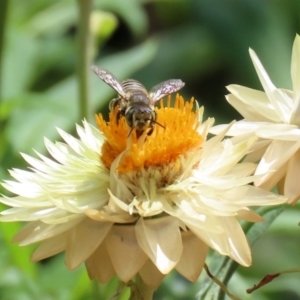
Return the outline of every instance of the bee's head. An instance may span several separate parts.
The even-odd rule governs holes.
[[[146,129],[150,127],[152,128],[156,120],[156,113],[154,110],[147,106],[132,106],[128,107],[125,113],[126,121],[129,126],[136,129],[137,132],[142,132],[146,130]]]

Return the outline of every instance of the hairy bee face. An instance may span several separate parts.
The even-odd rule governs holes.
[[[148,128],[150,128],[150,132],[147,134],[151,134],[153,130],[154,123],[156,119],[156,113],[154,110],[147,106],[130,106],[126,111],[125,115],[127,124],[131,127],[135,127],[137,132],[142,132],[146,130]]]

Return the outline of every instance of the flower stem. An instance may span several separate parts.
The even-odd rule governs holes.
[[[78,34],[78,59],[77,68],[78,80],[79,96],[80,118],[82,119],[84,118],[89,119],[90,115],[89,107],[88,90],[89,75],[91,62],[91,53],[90,48],[91,44],[90,39],[90,16],[92,4],[92,0],[78,0],[79,15]]]
[[[237,297],[230,293],[225,285],[216,277],[211,274],[209,269],[208,268],[207,263],[206,265],[205,263],[204,268],[207,274],[221,289],[230,299],[235,300],[241,300],[241,299]]]
[[[8,8],[9,0],[2,0],[0,4],[0,90],[1,92],[2,74],[2,69],[3,53],[4,43],[5,33],[5,29],[7,18]],[[0,94],[0,98],[1,100],[1,96]]]
[[[2,85],[2,75],[3,55],[4,43],[5,35],[6,23],[7,19],[8,9],[9,0],[4,0],[0,2],[0,102],[1,104],[3,94],[2,96],[1,91],[3,90],[1,89]],[[3,124],[1,124],[1,111],[0,112],[0,140],[2,145],[2,138],[4,138],[3,134],[2,136],[3,128]],[[0,153],[0,157],[1,155],[1,154],[2,150]],[[1,105],[0,104],[0,109],[1,109]]]
[[[3,69],[2,71],[3,61],[3,54],[5,39],[5,35],[7,18],[9,2],[9,0],[2,0],[0,3],[0,102],[1,105],[3,95],[1,92],[3,83],[2,82],[2,75]],[[2,122],[1,118],[2,112],[0,111],[0,144],[6,145],[5,144],[3,131],[4,133],[4,125]],[[0,151],[0,159],[5,150],[2,149],[2,151]],[[0,110],[1,110],[1,106],[0,104]]]
[[[92,294],[91,298],[92,300],[96,300],[100,299],[99,286],[99,284],[97,280],[93,280],[92,282],[91,280],[91,288]]]
[[[135,284],[131,285],[130,284],[131,290],[131,295],[129,300],[152,300],[154,290],[145,284],[143,280],[139,274],[137,274],[136,277]]]

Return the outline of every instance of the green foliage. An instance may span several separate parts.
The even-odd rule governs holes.
[[[206,110],[206,116],[216,117],[217,123],[226,123],[240,116],[225,102],[226,85],[234,83],[260,89],[248,52],[249,46],[256,51],[275,83],[283,88],[290,88],[289,66],[293,39],[300,28],[299,1],[291,0],[288,5],[283,1],[249,1],[217,0],[212,1],[174,0],[148,1],[131,0],[95,0],[92,15],[92,49],[93,63],[109,70],[121,79],[133,77],[141,81],[149,88],[161,81],[171,78],[180,78],[187,83],[183,92],[187,97],[194,96]],[[2,0],[0,6],[0,179],[9,178],[6,168],[25,168],[18,152],[32,153],[32,149],[45,153],[43,141],[44,136],[52,140],[58,139],[55,126],[72,133],[75,123],[81,123],[78,101],[78,84],[76,79],[78,16],[78,8],[75,1],[67,0],[54,1],[50,0]],[[299,207],[286,209],[277,219],[282,207],[261,212],[266,218],[266,223],[244,226],[251,244],[263,234],[263,239],[258,240],[253,249],[253,266],[247,269],[238,266],[230,260],[213,253],[209,257],[208,264],[212,273],[227,283],[230,291],[243,299],[300,299],[299,278],[294,274],[278,278],[277,283],[273,283],[255,292],[254,296],[247,296],[245,290],[260,280],[265,274],[293,267],[298,264],[299,240]],[[90,281],[83,266],[71,272],[66,269],[62,254],[38,265],[29,262],[33,247],[22,248],[10,243],[11,238],[23,225],[16,223],[0,223],[0,299],[63,299],[110,299],[119,288],[116,277],[102,287]],[[155,294],[155,299],[194,299],[197,293],[199,299],[224,299],[216,285],[203,272],[198,283],[190,284],[175,272],[166,277]],[[92,113],[107,112],[107,104],[115,92],[90,72],[90,109]],[[128,299],[130,290],[126,289],[116,299]]]

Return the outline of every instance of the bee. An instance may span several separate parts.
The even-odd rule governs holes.
[[[138,138],[146,129],[148,136],[152,134],[154,129],[154,125],[157,124],[164,128],[166,128],[157,122],[157,114],[154,108],[154,104],[162,98],[179,90],[186,84],[179,79],[171,79],[163,82],[153,87],[149,93],[141,83],[133,79],[129,79],[119,82],[114,75],[104,69],[93,66],[91,68],[98,77],[112,88],[118,93],[118,97],[111,100],[109,106],[110,111],[114,110],[116,106],[118,106],[117,119],[117,123],[123,115],[130,129],[129,136],[135,127]]]

